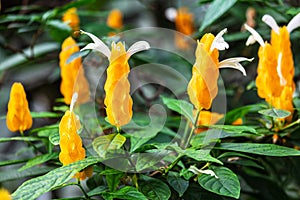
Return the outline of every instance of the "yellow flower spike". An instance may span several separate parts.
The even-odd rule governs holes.
[[[10,97],[8,105],[8,110],[6,119],[6,123],[9,130],[13,132],[18,131],[22,132],[32,127],[32,119],[29,108],[27,99],[26,98],[26,93],[25,93],[23,85],[20,83],[14,83],[11,88]]]
[[[170,21],[175,22],[175,24],[176,30],[183,34],[187,35],[189,36],[193,34],[195,30],[194,29],[194,18],[193,13],[189,12],[188,8],[186,7],[182,7],[176,10],[175,8],[168,8],[166,11],[166,16]],[[189,48],[188,44],[183,36],[179,34],[175,34],[175,44],[178,48],[182,49],[186,49]]]
[[[111,52],[109,49],[102,41],[93,34],[81,31],[83,34],[87,34],[93,41],[95,43],[90,43],[81,50],[82,51],[88,49],[97,50],[104,54],[109,60],[109,65],[107,69],[107,79],[105,83],[104,88],[106,95],[104,102],[106,108],[106,112],[110,123],[118,128],[118,129],[122,126],[127,124],[131,120],[132,116],[132,100],[130,94],[130,84],[128,80],[128,75],[130,71],[130,67],[128,63],[130,56],[137,52],[151,48],[147,41],[140,41],[133,44],[126,52],[124,43],[119,42],[116,44],[112,43],[111,48]]]
[[[108,16],[107,21],[108,22],[106,22],[109,27],[116,29],[121,29],[123,26],[123,17],[122,12],[118,9],[114,9],[112,10],[111,10]]]
[[[8,190],[4,189],[5,188],[0,188],[0,194],[1,200],[12,200],[12,198]]]
[[[77,14],[77,9],[75,8],[71,8],[67,10],[64,14],[62,18],[62,21],[68,23],[68,25],[73,29],[71,30],[76,31],[80,30],[80,20]]]
[[[73,108],[76,101],[78,97],[78,93],[74,93],[72,97],[70,108],[70,110],[66,111],[60,122],[59,126],[60,142],[60,147],[61,151],[59,155],[59,159],[62,164],[65,165],[81,160],[85,158],[85,150],[82,146],[82,141],[78,133],[81,127],[80,121],[73,111]],[[88,168],[83,171],[76,174],[75,177],[81,180],[83,180],[87,177],[91,176],[92,174],[91,169]]]
[[[188,85],[188,93],[190,100],[194,105],[197,110],[206,109],[210,109],[213,100],[216,96],[218,92],[218,87],[217,82],[219,75],[219,68],[233,68],[241,71],[245,76],[246,74],[245,70],[239,62],[246,61],[252,61],[252,59],[248,59],[243,57],[230,58],[219,62],[218,55],[219,57],[219,50],[224,50],[230,47],[229,46],[222,37],[224,33],[228,30],[226,28],[219,33],[215,36],[210,33],[204,35],[200,41],[198,41],[198,45],[195,53],[196,59],[195,63],[192,70],[192,77]]]
[[[78,52],[79,48],[75,41],[72,37],[67,37],[64,41],[62,45],[62,49],[59,55],[60,60],[59,65],[60,63],[62,81],[60,87],[61,93],[63,94],[65,103],[69,105],[70,104],[73,93],[73,92],[77,92],[79,94],[78,103],[80,104],[88,102],[90,99],[90,95],[89,84],[85,77],[83,68],[81,58],[77,58],[73,60],[69,63],[67,65],[67,61],[70,56],[74,53]]]

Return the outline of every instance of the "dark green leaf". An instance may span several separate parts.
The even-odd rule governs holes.
[[[32,167],[36,165],[41,164],[48,161],[53,159],[57,159],[58,157],[59,152],[55,152],[53,153],[41,155],[29,160],[28,161],[25,165],[20,168],[19,171],[23,171],[24,170]]]
[[[300,156],[300,151],[295,149],[277,145],[273,144],[267,144],[249,143],[221,143],[219,147],[215,147],[215,148],[227,150],[242,152],[254,154],[270,156]]]
[[[36,178],[31,179],[23,183],[12,195],[13,199],[26,200],[33,200],[40,196],[41,195],[53,189],[61,186],[65,183],[69,181],[76,173],[89,166],[96,163],[100,162],[99,158],[91,157],[80,161],[55,169],[44,175]]]
[[[161,96],[162,99],[164,104],[170,109],[177,112],[182,115],[186,117],[188,119],[194,124],[193,109],[193,105],[184,100],[180,100],[171,98],[166,98],[168,97]]]
[[[170,195],[171,197],[171,192],[167,184],[158,179],[152,178],[144,175],[140,175],[139,184],[139,188],[142,193],[150,200],[164,200],[169,199]]]
[[[140,192],[135,188],[131,186],[126,186],[114,192],[110,192],[105,194],[103,194],[104,198],[109,199],[117,199],[134,200],[147,200],[147,198]]]
[[[240,195],[240,184],[237,175],[234,173],[229,169],[221,166],[222,167],[212,167],[211,170],[213,170],[217,177],[206,174],[202,174],[198,177],[198,181],[201,186],[207,190],[220,195],[232,197],[238,199]]]
[[[111,192],[115,191],[115,190],[119,184],[120,182],[120,180],[124,174],[122,173],[117,173],[119,174],[114,174],[106,175],[106,180],[108,187]]]
[[[94,196],[99,195],[105,192],[107,188],[104,186],[99,186],[90,191],[88,193],[89,196]]]
[[[283,118],[288,117],[291,113],[291,112],[284,110],[277,109],[273,108],[269,109],[266,109],[258,111],[261,114],[265,116],[276,118]]]
[[[189,181],[185,180],[184,179],[180,177],[179,173],[175,172],[169,172],[167,178],[167,180],[170,186],[174,188],[174,190],[178,192],[180,197],[182,196],[187,189],[189,185]]]
[[[167,156],[170,152],[165,150],[159,149],[154,149],[150,151],[152,152],[142,153],[137,153],[133,155],[133,158],[136,159],[136,165],[135,165],[137,173],[147,169],[148,170],[155,170],[159,167],[156,166],[163,158]]]
[[[112,134],[100,136],[95,139],[92,143],[94,149],[98,154],[101,157],[105,157],[107,151],[112,150],[120,149],[124,143],[125,143],[126,139],[125,137],[118,133],[119,134]]]
[[[210,5],[205,15],[201,26],[199,30],[201,32],[207,27],[212,24],[212,23],[218,19],[228,10],[238,1],[236,0],[225,0],[227,1],[221,0],[214,0]]]

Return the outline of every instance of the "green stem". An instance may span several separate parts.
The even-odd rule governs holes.
[[[30,141],[24,141],[29,145],[27,146],[31,146],[35,149],[33,150],[36,150],[37,152],[44,153],[42,152]],[[23,131],[22,130],[18,131],[20,132],[21,136],[25,138],[27,136],[25,136]]]
[[[300,123],[300,119],[297,120],[290,124],[280,129],[281,131],[289,128]]]
[[[76,185],[80,188],[84,195],[86,199],[90,199],[90,198],[82,186],[80,181],[78,178],[78,183]]]
[[[181,155],[179,154],[175,160],[169,165],[171,166],[169,166],[165,169],[165,173],[168,173],[179,161],[183,155]]]
[[[191,138],[194,133],[194,131],[197,126],[198,121],[201,109],[197,111],[197,113],[195,121],[192,128],[191,129],[190,133],[189,134],[188,139],[187,139],[185,148],[189,145]]]

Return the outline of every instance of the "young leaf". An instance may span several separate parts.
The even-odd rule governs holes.
[[[170,195],[171,197],[171,192],[167,184],[158,179],[153,178],[148,176],[142,175],[140,175],[139,184],[140,191],[150,200],[164,200],[169,199]]]
[[[290,116],[291,112],[284,110],[277,109],[273,108],[269,109],[266,109],[258,111],[258,113],[259,113],[265,116],[276,118],[284,118]]]
[[[198,182],[201,186],[207,190],[220,195],[231,197],[238,199],[240,195],[240,184],[237,175],[234,173],[229,169],[221,166],[222,167],[212,167],[211,170],[213,170],[217,177],[206,174],[201,174],[198,178]]]
[[[184,100],[181,100],[169,98],[161,96],[162,99],[164,104],[170,109],[177,112],[182,115],[186,117],[188,119],[194,124],[193,113],[193,105]]]
[[[186,180],[180,177],[180,174],[176,172],[169,172],[167,178],[167,180],[170,186],[174,188],[174,190],[175,190],[179,193],[179,197],[181,197],[187,189],[189,185],[189,181]]]
[[[101,161],[99,158],[91,157],[90,157],[68,165],[55,169],[44,175],[36,178],[31,179],[23,183],[12,195],[13,199],[28,200],[33,200],[40,196],[41,195],[53,189],[61,186],[65,183],[69,181],[76,173],[89,166],[93,164],[97,163]]]
[[[112,150],[120,149],[124,143],[125,143],[126,139],[125,137],[118,133],[119,134],[111,134],[97,137],[92,143],[94,149],[98,154],[101,157],[105,157],[107,151]]]
[[[235,151],[248,153],[261,155],[272,156],[300,156],[300,151],[295,149],[277,145],[273,144],[268,144],[248,143],[221,143],[219,147],[214,147],[218,149],[219,149]]]
[[[201,26],[199,30],[201,32],[219,18],[234,5],[237,1],[238,0],[225,0],[227,1],[221,0],[214,0],[210,5],[205,15]]]

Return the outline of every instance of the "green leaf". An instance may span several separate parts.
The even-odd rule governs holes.
[[[58,157],[59,152],[55,152],[53,153],[41,155],[29,160],[28,161],[25,165],[20,168],[19,171],[23,171],[24,170],[32,167],[36,165],[41,164],[48,161],[53,159],[57,159]]]
[[[17,164],[26,162],[29,160],[27,159],[21,159],[23,160],[19,159],[21,160],[9,160],[1,161],[0,163],[0,167],[4,166]]]
[[[248,153],[261,155],[272,156],[300,156],[300,151],[295,149],[277,145],[273,144],[267,144],[249,143],[221,143],[220,146],[214,148],[235,151]]]
[[[181,197],[187,189],[189,185],[189,181],[185,180],[182,178],[181,178],[179,173],[175,172],[169,172],[167,178],[167,180],[170,186],[174,188],[174,190],[178,192],[179,193],[179,197]]]
[[[210,5],[205,15],[201,26],[199,30],[201,32],[207,27],[212,24],[212,23],[218,19],[234,5],[237,1],[238,0],[225,0],[227,1],[221,0],[214,0]]]
[[[234,173],[229,169],[221,166],[222,167],[212,167],[211,170],[213,170],[217,177],[206,174],[201,174],[198,178],[198,182],[201,186],[207,190],[220,195],[231,197],[238,199],[240,195],[240,184],[237,175]]]
[[[85,159],[74,163],[55,169],[44,175],[36,178],[31,179],[23,183],[12,195],[13,199],[26,200],[33,200],[40,196],[41,195],[55,188],[57,188],[61,186],[65,183],[69,181],[76,173],[95,163],[101,162],[100,158],[90,157]]]
[[[72,62],[74,60],[78,58],[84,57],[85,56],[89,54],[89,51],[78,51],[80,52],[76,52],[69,56],[69,57],[66,62],[66,64],[68,64]]]
[[[20,180],[20,179],[28,177],[33,176],[44,174],[54,169],[53,167],[47,167],[41,166],[43,167],[34,167],[20,172],[17,170],[11,170],[1,171],[0,174],[0,182],[4,182],[12,180]]]
[[[169,98],[162,96],[161,97],[162,99],[164,104],[170,109],[177,112],[182,115],[186,117],[188,119],[194,124],[193,109],[193,105],[188,102],[184,100],[181,100]]]
[[[164,200],[169,199],[170,195],[171,197],[171,192],[167,184],[158,179],[152,178],[141,174],[139,180],[139,188],[142,193],[150,200]]]
[[[250,112],[257,112],[262,109],[267,107],[263,104],[254,104],[252,105],[248,105],[240,107],[237,108],[230,111],[226,113],[225,120],[225,124],[231,124],[236,120],[243,117]]]
[[[170,155],[170,152],[165,150],[159,149],[154,149],[150,151],[152,152],[142,153],[137,153],[132,156],[133,159],[136,159],[136,163],[135,167],[137,172],[141,172],[144,170],[155,170],[159,167],[157,167],[157,163],[161,162],[165,156],[166,157],[169,153]]]
[[[249,126],[245,126],[229,125],[211,125],[207,126],[204,127],[206,127],[214,129],[220,129],[228,133],[237,133],[235,134],[242,133],[250,133],[257,134],[257,132],[253,127]]]
[[[58,131],[56,132],[52,132],[49,136],[49,140],[52,144],[56,146],[57,145],[59,145],[60,140],[60,136]]]
[[[87,193],[89,196],[93,196],[100,195],[106,191],[107,187],[103,186],[99,186],[93,189]]]
[[[114,174],[106,175],[106,180],[108,187],[111,192],[115,191],[115,190],[119,184],[120,183],[120,179],[125,175],[121,172],[120,172],[116,174]]]
[[[259,113],[265,116],[276,118],[283,118],[287,117],[291,115],[291,112],[284,110],[277,109],[273,108],[269,109],[266,109],[258,111],[258,113]]]
[[[119,134],[111,134],[97,137],[92,143],[94,149],[98,154],[101,157],[105,157],[107,151],[112,150],[120,149],[124,143],[125,143],[126,139],[125,137],[118,133]]]
[[[55,113],[51,112],[30,112],[30,113],[33,119],[34,118],[58,118],[62,116],[62,114]]]
[[[19,54],[15,54],[5,59],[5,60],[0,63],[0,72],[17,66],[28,61],[22,54],[18,53]],[[59,45],[57,43],[51,42],[48,43],[42,43],[34,45],[33,51],[35,58],[58,49],[59,47]],[[26,54],[29,58],[31,55],[31,48],[28,48],[24,50],[24,54]]]
[[[147,200],[147,198],[140,192],[135,188],[131,186],[126,186],[114,192],[111,192],[103,194],[104,197],[106,197],[106,199],[117,199],[134,200]]]
[[[62,21],[60,20],[47,20],[46,26],[47,25],[50,31],[50,35],[51,35],[53,39],[59,42],[64,41],[62,40],[69,36],[72,30],[70,26]]]
[[[34,137],[27,136],[25,137],[14,137],[4,138],[0,138],[0,143],[3,142],[18,141],[40,141],[41,139],[42,138]]]

